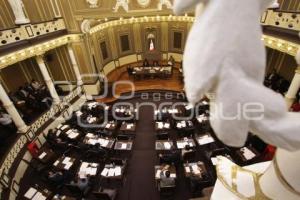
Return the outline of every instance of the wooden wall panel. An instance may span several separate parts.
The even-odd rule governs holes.
[[[0,30],[13,28],[16,27],[14,21],[15,21],[15,17],[14,16],[11,8],[8,2],[3,0],[1,1],[0,2],[0,6],[1,10],[0,15]]]
[[[15,91],[21,86],[22,86],[28,81],[22,69],[21,68],[20,63],[18,63],[11,66],[2,69],[0,73],[3,80],[8,88],[8,91]]]
[[[297,64],[294,58],[295,57],[293,57],[289,55],[278,51],[273,49],[267,48],[267,70],[266,74],[269,74],[275,69],[278,74],[279,74],[286,79],[286,80],[291,81],[294,76],[296,67],[297,67]]]
[[[68,80],[66,76],[66,73],[64,69],[61,65],[61,62],[59,58],[59,54],[57,49],[55,49],[50,51],[45,54],[45,58],[44,58],[47,65],[48,69],[50,75],[54,81],[64,81]],[[48,60],[47,61],[47,57],[48,55],[50,59]]]

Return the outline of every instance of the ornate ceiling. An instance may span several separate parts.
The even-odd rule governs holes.
[[[60,0],[59,3],[64,17],[68,27],[72,32],[79,32],[81,23],[86,19],[93,21],[104,22],[110,20],[117,19],[121,17],[127,18],[128,17],[132,17],[158,15],[168,15],[173,14],[172,10],[173,0],[108,0],[70,0]]]

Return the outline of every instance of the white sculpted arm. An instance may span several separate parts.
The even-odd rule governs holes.
[[[268,143],[290,150],[295,150],[300,148],[300,136],[297,135],[300,129],[300,123],[294,123],[300,120],[299,114],[288,114],[283,97],[268,89],[263,86],[266,58],[265,48],[263,42],[261,41],[262,33],[261,27],[258,20],[262,11],[269,6],[272,0],[238,0],[214,1],[209,1],[203,14],[199,17],[197,17],[188,37],[184,53],[183,63],[185,82],[185,89],[189,102],[193,104],[197,103],[206,93],[212,90],[216,92],[216,112],[230,116],[217,115],[211,119],[211,124],[217,136],[225,143],[231,146],[242,146],[246,140],[249,131],[256,134]],[[174,5],[175,11],[180,12],[184,11],[198,4],[201,0],[175,0]],[[253,119],[260,113],[245,110],[245,105],[256,104],[263,108],[262,117],[260,120]],[[232,119],[232,115],[237,117]]]

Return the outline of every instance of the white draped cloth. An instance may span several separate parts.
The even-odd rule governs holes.
[[[261,26],[259,22],[262,12],[273,2],[271,0],[174,0],[174,9],[176,14],[183,13],[193,8],[201,2],[206,2],[207,5],[203,13],[197,17],[188,37],[184,54],[183,64],[185,81],[185,88],[188,99],[192,104],[196,103],[208,92],[215,92],[216,96],[215,101],[211,107],[211,124],[217,136],[227,145],[239,147],[244,145],[249,131],[256,134],[266,142],[288,150],[295,150],[300,149],[300,118],[299,114],[293,113],[288,113],[284,98],[279,94],[263,86],[263,82],[266,65],[266,56],[264,44],[261,39],[262,35]]]

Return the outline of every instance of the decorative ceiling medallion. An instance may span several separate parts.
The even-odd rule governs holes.
[[[90,8],[97,8],[98,6],[98,0],[87,0],[85,1],[89,4]]]
[[[151,1],[152,0],[137,0],[138,4],[142,7],[144,8],[148,7]]]

